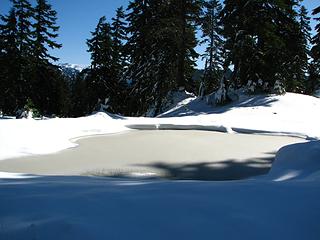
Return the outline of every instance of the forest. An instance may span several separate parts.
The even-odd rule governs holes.
[[[173,91],[187,91],[202,97],[215,92],[215,104],[226,104],[231,101],[230,94],[238,89],[245,89],[248,94],[282,94],[290,92],[312,95],[320,86],[320,5],[309,14],[301,0],[226,0],[222,2],[218,0],[132,0],[126,8],[119,6],[110,22],[103,16],[97,20],[96,28],[92,29],[91,36],[87,41],[87,50],[91,55],[91,62],[90,66],[74,76],[65,75],[58,63],[59,59],[49,54],[49,49],[64,48],[57,40],[59,29],[57,22],[57,13],[47,0],[39,0],[33,5],[27,0],[12,0],[12,6],[9,12],[0,16],[0,111],[8,115],[15,115],[19,110],[29,108],[40,116],[78,117],[90,114],[103,104],[108,112],[129,116],[157,116],[170,101]],[[195,78],[197,72],[196,61],[200,58],[206,63],[199,77]],[[197,53],[195,49],[198,45],[205,46],[204,53]],[[313,17],[317,22],[315,29],[311,28],[310,21]]]

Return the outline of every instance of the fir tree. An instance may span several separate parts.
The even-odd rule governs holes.
[[[290,63],[292,64],[291,68],[294,70],[292,72],[294,73],[291,80],[289,80],[291,86],[288,90],[294,91],[302,93],[305,92],[306,86],[308,66],[309,54],[310,50],[309,46],[311,39],[311,35],[310,18],[308,15],[307,9],[303,6],[301,6],[298,13],[298,24],[299,28],[296,30],[297,32],[295,35],[297,36],[296,47],[296,51],[294,59],[294,62]]]
[[[150,66],[151,66],[150,57],[150,45],[148,45],[148,39],[150,36],[152,25],[150,24],[152,16],[151,6],[152,0],[146,0],[140,1],[136,0],[130,2],[127,10],[129,12],[126,17],[128,23],[127,32],[129,33],[129,37],[125,47],[129,58],[129,66],[125,76],[126,81],[130,83],[130,87],[128,96],[126,100],[128,104],[128,108],[127,113],[130,115],[139,115],[146,111],[150,104],[152,83],[148,80],[151,73]]]
[[[115,102],[113,102],[113,111],[119,113],[123,113],[126,104],[125,99],[127,95],[127,83],[124,79],[124,73],[128,66],[128,57],[125,50],[125,44],[127,40],[127,35],[126,31],[127,23],[125,20],[125,13],[122,6],[116,10],[116,16],[112,20],[111,28],[112,42],[113,47],[112,50],[112,58],[113,62],[112,64],[113,80],[115,84],[114,98]]]
[[[34,38],[33,47],[33,56],[35,61],[43,63],[48,64],[50,60],[57,61],[58,58],[51,56],[48,52],[47,47],[54,49],[58,49],[63,46],[54,41],[58,36],[57,32],[58,32],[59,28],[56,24],[57,18],[57,13],[47,1],[48,0],[37,0],[37,4],[34,10],[34,19],[33,30],[32,34]]]
[[[92,38],[88,40],[87,39],[88,50],[91,54],[91,68],[95,70],[103,68],[109,67],[111,63],[112,49],[112,41],[111,28],[109,23],[106,23],[106,19],[103,15],[99,20],[94,32],[91,32],[92,36]]]
[[[199,9],[198,1],[186,1],[188,3],[175,1],[157,1],[153,0],[145,1],[136,1],[131,1],[128,8],[129,12],[127,16],[129,37],[126,47],[129,55],[130,65],[126,74],[126,78],[132,82],[129,101],[131,104],[132,114],[138,115],[144,113],[149,109],[153,109],[151,115],[155,115],[160,111],[166,100],[169,91],[180,87],[185,88],[187,84],[186,79],[188,80],[190,89],[194,61],[197,56],[194,50],[196,44],[194,23],[195,19],[194,9]],[[182,10],[184,22],[181,22],[182,18],[181,14]],[[186,7],[185,11],[181,8]]]
[[[9,114],[13,114],[17,106],[17,101],[16,103],[17,95],[17,80],[19,76],[17,74],[17,69],[20,67],[17,63],[18,59],[17,34],[17,22],[15,10],[12,8],[7,16],[1,16],[0,33],[0,75],[1,79],[0,86],[0,95],[3,96],[0,103],[0,107],[5,113]]]
[[[58,106],[62,106],[58,103],[63,101],[62,99],[66,100],[67,96],[57,93],[61,93],[61,86],[65,85],[61,71],[57,71],[57,67],[50,62],[59,60],[48,53],[48,48],[53,49],[58,49],[63,46],[54,41],[58,36],[58,32],[59,28],[56,24],[57,18],[57,13],[47,1],[48,0],[37,0],[37,3],[34,9],[33,19],[34,19],[32,35],[33,36],[32,49],[33,49],[32,56],[32,67],[31,65],[32,73],[31,82],[33,87],[31,98],[36,106],[39,108],[40,112],[48,114],[56,113],[55,114],[62,113]]]
[[[281,28],[282,34],[286,48],[284,50],[283,67],[284,71],[282,76],[284,77],[283,83],[288,91],[301,93],[304,92],[306,83],[306,73],[308,62],[308,41],[306,33],[306,25],[309,24],[307,14],[304,9],[305,8],[301,7],[298,13],[299,5],[299,1],[288,1],[285,8],[282,8],[284,23]]]
[[[297,18],[298,14],[296,10],[299,1],[286,1],[282,0],[276,1],[251,1],[247,0],[237,1],[226,0],[223,12],[224,36],[227,40],[225,47],[227,52],[226,66],[233,65],[234,71],[230,80],[238,86],[243,86],[249,83],[251,90],[273,91],[273,87],[276,82],[282,82],[289,90],[300,91],[301,87],[300,84],[303,80],[305,65],[301,66],[298,64],[306,61],[306,49],[304,44],[305,40],[303,32],[306,27],[301,27]]]
[[[16,96],[17,104],[18,108],[22,108],[26,103],[27,99],[31,97],[32,93],[32,86],[29,81],[30,77],[30,67],[32,52],[32,26],[31,19],[33,15],[33,9],[29,1],[25,0],[12,0],[14,10],[16,15],[17,23],[17,47],[18,51],[17,62],[16,60],[17,65],[16,72],[18,76],[16,80]]]
[[[194,49],[196,47],[197,43],[195,36],[195,24],[199,20],[201,11],[202,4],[202,0],[173,0],[171,7],[176,13],[175,17],[175,21],[177,29],[178,53],[177,85],[179,89],[185,89],[190,83],[194,68],[195,64],[195,61],[198,56]]]
[[[126,66],[127,57],[126,57],[124,49],[124,45],[127,39],[126,28],[127,24],[125,21],[125,13],[123,9],[123,7],[119,7],[116,11],[116,16],[112,19],[112,23],[111,27],[113,44],[113,54],[115,69],[117,73],[117,79],[119,80],[121,77],[122,72]]]
[[[205,85],[206,91],[205,93],[209,93],[211,91],[216,90],[220,80],[221,76],[221,71],[223,63],[223,40],[221,36],[222,26],[220,20],[220,16],[222,9],[221,3],[217,0],[211,0],[204,3],[204,14],[201,20],[201,27],[203,34],[201,44],[206,43],[207,45],[203,58],[206,59],[205,70],[203,78],[203,85]]]
[[[103,101],[108,98],[111,102],[110,103],[111,106],[109,110],[115,112],[117,108],[117,105],[119,93],[117,77],[117,70],[115,69],[114,58],[114,46],[112,32],[110,24],[106,22],[106,17],[101,17],[94,32],[92,32],[92,39],[87,40],[88,50],[91,54],[91,70],[86,80],[89,93],[89,100],[90,98],[89,107],[90,105],[92,110],[98,101]]]
[[[313,43],[312,52],[313,56],[316,61],[320,61],[320,17],[316,17],[315,19],[317,22],[315,29],[316,33],[314,37],[312,39],[312,45]],[[315,8],[312,13],[314,15],[316,15],[320,13],[320,6],[316,8]]]
[[[12,0],[13,6],[14,10],[15,9],[17,21],[17,41],[20,57],[30,57],[32,52],[31,45],[32,47],[32,26],[31,19],[33,15],[33,9],[29,1],[25,0]]]
[[[312,60],[309,67],[308,91],[309,94],[313,94],[320,86],[320,17],[316,17],[315,19],[317,22],[315,29],[316,33],[313,37],[311,41],[312,44],[311,55]],[[315,8],[312,13],[314,16],[320,13],[320,6],[316,8]]]

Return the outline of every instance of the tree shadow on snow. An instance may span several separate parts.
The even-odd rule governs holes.
[[[202,100],[198,98],[190,102],[189,104],[181,106],[175,110],[167,114],[161,115],[158,117],[160,118],[164,117],[191,116],[206,114],[219,114],[227,112],[237,107],[247,108],[262,107],[270,107],[273,103],[278,101],[278,99],[268,97],[268,95],[260,95],[258,96],[254,96],[250,98],[242,100],[239,100],[223,106],[217,106],[207,105],[206,100]]]
[[[239,180],[246,179],[252,177],[266,174],[270,171],[272,163],[274,160],[275,153],[269,153],[273,156],[262,158],[256,158],[246,159],[245,161],[241,161],[233,159],[211,162],[204,162],[185,164],[167,164],[168,161],[164,162],[156,162],[151,164],[145,165],[140,165],[138,166],[152,168],[160,172],[161,172],[162,177],[174,180],[201,180],[216,181],[235,180]]]

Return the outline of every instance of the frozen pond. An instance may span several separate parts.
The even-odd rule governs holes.
[[[155,130],[153,131],[132,131],[115,135],[95,136],[78,140],[79,147],[62,151],[57,154],[32,156],[0,161],[0,171],[9,172],[19,172],[46,175],[88,175],[111,176],[138,176],[161,177],[172,179],[225,180],[242,179],[258,175],[265,174],[270,170],[275,154],[282,146],[305,141],[302,139],[291,137],[244,134],[228,134],[208,131],[180,130]]]

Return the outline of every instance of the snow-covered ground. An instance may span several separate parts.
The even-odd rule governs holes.
[[[98,134],[107,134],[128,131],[131,129],[184,129],[213,130],[232,133],[236,132],[245,133],[259,133],[294,136],[310,139],[320,139],[320,128],[318,127],[320,120],[320,99],[314,97],[303,95],[288,93],[283,96],[265,96],[243,97],[238,101],[230,105],[219,107],[213,107],[208,105],[203,101],[193,97],[188,98],[183,100],[173,108],[157,118],[127,118],[104,113],[100,113],[87,117],[71,119],[27,120],[18,120],[12,119],[0,120],[0,160],[5,159],[33,154],[44,154],[56,152],[64,149],[76,146],[70,139],[88,136]]]
[[[0,160],[24,155],[50,153],[76,146],[70,139],[96,134],[116,133],[136,129],[195,129],[218,130],[234,134],[238,132],[276,134],[304,137],[314,141],[286,146],[277,153],[272,169],[268,175],[240,181],[205,182],[197,181],[167,181],[78,177],[53,177],[35,176],[24,174],[0,173],[0,239],[207,239],[211,238],[222,239],[320,239],[320,142],[315,139],[320,139],[320,99],[302,95],[288,93],[283,96],[265,96],[243,97],[231,105],[212,108],[197,98],[185,99],[175,107],[157,118],[126,118],[100,113],[87,117],[75,119],[27,120],[0,119]]]

